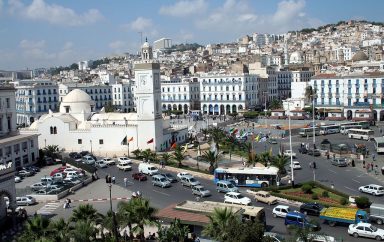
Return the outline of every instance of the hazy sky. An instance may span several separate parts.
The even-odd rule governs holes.
[[[94,59],[114,53],[137,52],[140,45],[140,33],[152,44],[154,40],[164,37],[172,38],[173,43],[192,42],[203,44],[226,42],[231,42],[241,36],[255,32],[262,33],[283,33],[290,30],[296,30],[305,27],[315,27],[329,23],[334,23],[340,20],[361,19],[372,21],[383,21],[382,12],[384,8],[384,1],[376,0],[196,0],[63,0],[0,0],[0,69],[12,70],[60,65],[68,65],[81,60]]]

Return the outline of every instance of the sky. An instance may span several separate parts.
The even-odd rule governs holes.
[[[185,43],[196,43],[203,44],[233,42],[238,38],[247,34],[258,33],[270,33],[279,34],[292,30],[298,30],[351,19],[374,21],[383,21],[381,12],[384,7],[384,1],[373,0],[216,0],[62,0],[0,0],[0,70],[13,70],[30,69],[42,67],[65,66],[83,60],[96,59],[114,54],[121,54],[125,52],[135,53],[140,49],[141,35],[144,41],[146,37],[151,44],[156,40],[164,37],[171,38],[174,44]]]

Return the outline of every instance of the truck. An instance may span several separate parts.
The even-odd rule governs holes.
[[[372,203],[370,207],[370,215],[369,217],[370,221],[376,222],[376,223],[380,225],[383,224],[384,220],[384,204]]]
[[[368,215],[366,211],[355,208],[346,208],[334,207],[331,207],[327,208],[323,208],[320,213],[319,218],[323,220],[329,224],[330,226],[334,226],[338,223],[347,224],[353,224],[361,222],[368,222]]]

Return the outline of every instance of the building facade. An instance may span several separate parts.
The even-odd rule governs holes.
[[[118,110],[122,112],[131,112],[135,111],[135,107],[133,89],[132,85],[134,85],[134,82],[130,80],[129,82],[125,82],[113,84],[112,87],[112,94],[113,106]]]
[[[59,101],[58,89],[58,85],[56,82],[49,80],[32,79],[26,80],[15,81],[14,85],[16,89],[16,110],[17,116],[16,123],[20,125],[23,124],[28,126],[36,120],[42,115],[50,110],[57,110]]]

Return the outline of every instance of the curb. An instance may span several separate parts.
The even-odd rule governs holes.
[[[94,202],[105,201],[109,201],[109,198],[92,198],[90,199],[71,199],[71,202]],[[40,203],[57,203],[64,202],[64,198],[63,200],[54,200],[40,201]],[[130,197],[115,197],[117,198],[112,198],[112,200],[129,200],[132,198]]]

